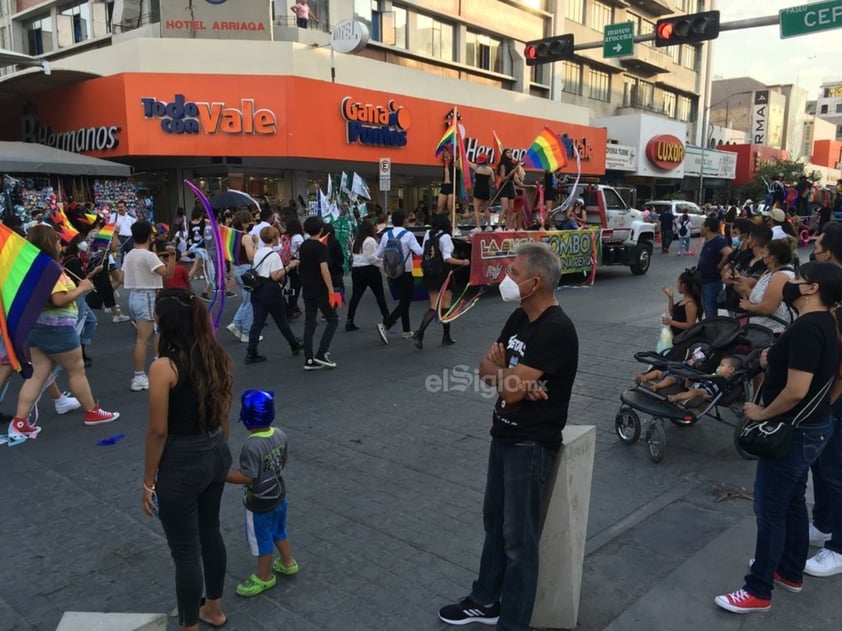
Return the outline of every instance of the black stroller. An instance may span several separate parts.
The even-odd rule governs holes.
[[[637,384],[620,394],[621,405],[615,419],[615,429],[620,440],[628,446],[637,442],[641,434],[641,422],[638,412],[652,416],[646,427],[645,438],[651,460],[657,464],[663,459],[666,445],[665,418],[679,426],[690,426],[706,416],[731,426],[735,425],[723,418],[719,410],[753,399],[753,378],[759,371],[759,355],[763,349],[774,344],[774,335],[768,328],[738,319],[723,317],[716,317],[703,320],[675,337],[672,348],[662,354],[652,351],[635,352],[635,359],[657,370],[668,371],[679,380],[689,379],[697,382],[714,384],[714,393],[709,399],[691,399],[683,404],[670,402],[667,397],[683,390],[680,383],[655,392],[645,384]],[[722,358],[730,356],[740,360],[741,367],[728,377],[721,377],[711,374]],[[688,363],[689,353],[704,346],[704,358],[700,361]],[[735,443],[739,426],[739,422],[735,428]]]

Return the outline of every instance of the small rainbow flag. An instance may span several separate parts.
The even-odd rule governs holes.
[[[498,163],[502,158],[504,150],[504,146],[494,130],[492,130],[492,135],[496,146],[497,152],[496,158]]]
[[[0,331],[11,367],[27,378],[33,374],[26,348],[27,338],[36,319],[48,302],[56,283],[62,273],[62,268],[56,261],[3,224],[0,224]]]
[[[50,211],[49,216],[59,237],[65,243],[70,243],[75,237],[79,235],[79,231],[73,227],[62,208],[58,207]]]
[[[79,217],[79,221],[87,225],[92,226],[99,219],[99,215],[95,213],[91,213],[83,212]]]
[[[435,153],[436,156],[440,155],[448,146],[451,146],[451,154],[453,154],[452,147],[456,137],[456,131],[455,122],[450,125],[441,138],[437,145]]]
[[[567,165],[566,151],[559,138],[549,127],[545,127],[544,129],[533,142],[527,152],[526,158],[534,167],[553,172]]]
[[[242,237],[245,233],[226,226],[219,226],[220,233],[222,238],[223,252],[225,260],[232,264],[236,264],[240,250],[242,246]]]
[[[112,241],[115,229],[115,224],[107,224],[100,228],[91,244],[93,249],[107,249]]]

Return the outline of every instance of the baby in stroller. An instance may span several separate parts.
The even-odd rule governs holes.
[[[683,403],[688,404],[695,399],[702,401],[708,400],[718,395],[720,391],[720,386],[715,379],[705,379],[701,380],[695,379],[685,378],[684,383],[686,390],[675,394],[668,395],[667,400],[672,403]],[[734,356],[723,357],[714,374],[721,379],[726,379],[742,368],[743,364],[741,360]]]
[[[649,387],[653,392],[657,392],[662,389],[667,388],[678,383],[675,374],[667,370],[652,369],[644,373],[639,373],[635,375],[635,382],[639,384],[652,383]],[[701,367],[709,360],[713,353],[713,349],[707,343],[698,343],[690,347],[688,354],[688,358],[682,363],[689,367]]]

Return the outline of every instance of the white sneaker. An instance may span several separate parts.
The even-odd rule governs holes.
[[[122,314],[118,314],[120,315],[114,315],[112,318],[112,322],[115,323],[120,323],[128,321],[131,319],[129,316]]]
[[[149,389],[149,383],[148,376],[144,374],[140,375],[137,375],[132,378],[130,385],[130,389],[135,392]]]
[[[809,542],[810,546],[822,548],[832,535],[828,533],[825,533],[817,529],[812,522],[809,525]]]
[[[236,339],[242,339],[243,333],[240,328],[233,322],[226,326],[226,328]]]
[[[413,339],[415,333],[411,332],[404,332],[401,334],[401,338],[405,340],[409,339]]]
[[[248,343],[249,341],[249,334],[247,333],[242,333],[240,338],[240,342],[244,343]],[[263,341],[264,337],[263,335],[259,336],[259,341]]]
[[[58,399],[54,400],[55,409],[58,414],[61,415],[77,409],[81,407],[81,403],[67,392],[61,394],[61,395]]]
[[[383,343],[387,345],[389,344],[389,340],[387,334],[387,328],[381,323],[377,323],[377,331]]]
[[[821,577],[826,577],[842,573],[842,555],[826,548],[822,548],[816,555],[806,561],[804,572],[812,576]]]

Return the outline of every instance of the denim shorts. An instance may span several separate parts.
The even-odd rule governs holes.
[[[135,321],[154,321],[154,308],[157,292],[155,289],[135,289],[130,291],[129,302],[129,310],[130,314]]]
[[[40,324],[36,323],[31,330],[28,339],[29,346],[36,348],[48,355],[52,355],[64,353],[75,350],[80,347],[80,341],[79,334],[74,326],[61,326]]]
[[[256,556],[263,556],[274,553],[275,542],[283,541],[288,538],[286,529],[287,509],[288,502],[285,497],[282,502],[271,511],[263,513],[256,513],[246,510],[245,521],[246,538],[252,554]]]

